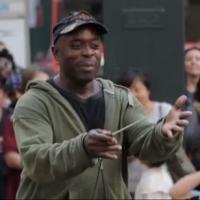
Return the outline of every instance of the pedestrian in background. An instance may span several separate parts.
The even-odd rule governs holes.
[[[4,139],[3,135],[5,127],[6,121],[11,112],[8,108],[5,107],[6,92],[5,91],[5,81],[1,79],[0,80],[0,199],[5,199],[6,197],[6,193],[5,189],[7,173],[7,169],[4,158],[3,147],[3,139]]]
[[[197,84],[196,91],[194,94],[193,101],[192,103],[188,104],[186,108],[194,113],[193,114],[190,118],[189,117],[190,123],[186,129],[185,131],[184,138],[184,146],[186,151],[192,162],[197,170],[200,170],[200,79]]]
[[[3,48],[1,49],[0,50],[0,79],[4,79],[5,80],[14,72],[16,72],[16,65],[14,59],[12,55],[7,48]]]
[[[172,107],[172,105],[166,102],[161,102],[153,100],[152,93],[151,84],[149,76],[144,72],[138,68],[129,68],[128,70],[123,72],[120,77],[118,83],[130,89],[130,90],[133,94],[139,101],[142,105],[144,110],[144,112],[147,117],[149,121],[155,123],[162,118],[166,116]]]
[[[7,165],[5,161],[3,143],[4,145],[4,135],[5,131],[7,128],[7,120],[11,114],[13,109],[10,97],[8,94],[9,92],[8,83],[12,78],[9,77],[13,77],[16,72],[16,65],[14,59],[12,55],[4,43],[0,42],[0,93],[0,137],[1,145],[0,143],[1,153],[1,165],[0,186],[0,199],[7,199],[6,188],[9,171]],[[17,84],[18,83],[14,84],[17,85]]]
[[[13,114],[11,113],[6,120],[5,125],[5,129],[3,135],[3,151],[6,165],[7,165],[6,189],[6,199],[15,199],[16,194],[20,181],[20,175],[23,167],[21,157],[17,148],[17,147],[14,130],[13,127]],[[43,71],[38,70],[34,70],[29,68],[28,69],[24,69],[19,75],[19,73],[13,74],[7,79],[6,83],[7,93],[11,100],[10,110],[14,110],[16,104],[21,95],[25,92],[26,85],[29,81],[34,80],[45,80],[49,79],[49,75]]]
[[[184,62],[185,64],[186,82],[186,88],[185,93],[188,98],[188,103],[192,103],[193,101],[194,92],[196,91],[196,87],[200,77],[200,49],[196,47],[192,47],[185,50],[185,58]]]

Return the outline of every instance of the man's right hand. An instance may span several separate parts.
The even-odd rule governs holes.
[[[98,158],[111,159],[113,160],[118,158],[117,154],[118,155],[122,148],[121,145],[119,145],[116,138],[111,135],[113,134],[109,131],[101,129],[92,129],[94,130],[90,130],[84,139],[84,145],[87,152],[92,158]]]

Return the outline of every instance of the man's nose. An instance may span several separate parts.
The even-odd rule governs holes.
[[[82,52],[82,55],[87,56],[92,56],[94,54],[94,50],[88,45],[86,46],[85,47]]]

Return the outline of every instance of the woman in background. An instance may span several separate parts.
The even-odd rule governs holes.
[[[200,77],[200,49],[196,47],[191,47],[193,48],[186,49],[185,52],[185,58],[184,62],[185,66],[186,80],[186,84],[185,93],[188,98],[189,103],[191,103],[193,102],[194,92],[196,91],[196,87]]]
[[[192,162],[197,170],[200,170],[200,79],[197,84],[196,91],[194,94],[194,98],[192,103],[188,104],[187,109],[187,110],[191,110],[193,113],[189,120],[190,120],[190,122],[186,129],[185,128],[184,141],[184,145],[186,152],[190,158]]]
[[[129,88],[130,90],[134,95],[141,103],[143,105],[144,111],[150,122],[156,123],[157,121],[163,117],[168,113],[172,106],[169,103],[165,102],[160,102],[152,100],[151,91],[151,84],[149,80],[148,75],[141,71],[141,70],[132,68],[123,73],[119,81],[119,84]]]

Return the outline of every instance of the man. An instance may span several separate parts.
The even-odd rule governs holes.
[[[60,73],[48,82],[31,82],[25,95],[18,101],[14,115],[14,126],[18,144],[22,157],[24,168],[22,174],[21,183],[18,191],[17,198],[22,199],[67,199],[126,199],[131,198],[124,181],[123,170],[127,153],[135,155],[144,160],[155,162],[166,159],[176,152],[182,141],[182,133],[188,122],[187,118],[192,114],[188,111],[180,111],[186,100],[186,96],[181,96],[176,102],[174,107],[163,121],[155,125],[149,123],[145,118],[141,106],[135,98],[129,93],[127,89],[113,84],[111,81],[95,78],[100,66],[103,48],[102,35],[108,31],[102,24],[98,22],[88,13],[84,11],[71,13],[60,21],[53,29],[53,53],[60,66]]]

